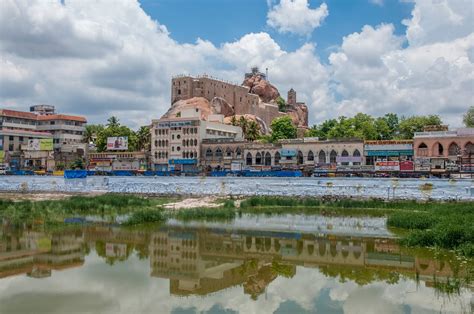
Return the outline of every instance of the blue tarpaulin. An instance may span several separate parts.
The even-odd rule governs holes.
[[[64,173],[64,178],[69,179],[86,178],[87,176],[87,171],[85,170],[65,170]]]

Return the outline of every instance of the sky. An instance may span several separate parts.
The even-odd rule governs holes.
[[[269,69],[269,78],[284,97],[290,88],[296,89],[298,101],[305,101],[309,108],[309,123],[313,124],[342,115],[352,116],[359,112],[380,116],[390,112],[405,116],[436,113],[451,127],[461,127],[463,114],[474,102],[474,1],[467,0],[218,0],[0,0],[0,107],[26,111],[30,105],[42,103],[55,105],[58,112],[85,115],[90,123],[105,123],[107,118],[114,115],[133,128],[149,124],[152,118],[159,118],[170,106],[170,80],[177,74],[207,74],[240,84],[246,71],[253,66]]]

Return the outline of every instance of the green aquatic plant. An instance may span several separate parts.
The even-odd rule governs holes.
[[[131,214],[129,218],[124,222],[124,225],[135,225],[149,223],[163,222],[167,219],[162,210],[156,209],[140,209],[142,210],[135,211]]]
[[[235,211],[228,208],[217,207],[215,208],[200,208],[182,209],[172,214],[173,217],[180,220],[199,220],[203,219],[208,220],[230,220],[235,218]]]

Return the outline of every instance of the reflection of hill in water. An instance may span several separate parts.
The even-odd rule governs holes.
[[[124,261],[135,252],[140,259],[149,258],[150,276],[170,279],[170,293],[177,295],[204,295],[234,286],[243,286],[243,291],[255,299],[264,292],[267,286],[279,276],[290,278],[296,274],[298,266],[319,268],[326,276],[339,277],[341,281],[352,280],[362,285],[375,281],[395,283],[403,276],[424,281],[427,286],[442,287],[449,279],[466,277],[467,271],[451,259],[436,258],[426,250],[409,252],[400,248],[394,239],[381,238],[330,236],[318,236],[308,233],[213,228],[173,226],[165,226],[144,230],[102,226],[86,226],[51,232],[3,228],[0,240],[0,278],[21,274],[37,278],[51,277],[56,270],[82,266],[86,257],[92,247],[110,265]]]

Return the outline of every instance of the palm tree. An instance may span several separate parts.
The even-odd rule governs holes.
[[[255,141],[258,137],[260,133],[260,127],[257,122],[253,121],[250,121],[248,125],[247,129],[245,133],[245,138],[250,141]]]
[[[241,116],[239,120],[239,125],[242,129],[243,133],[245,134],[247,129],[248,123],[247,119],[243,116]]]
[[[235,126],[239,125],[238,124],[235,114],[233,117],[232,115],[231,121],[231,125]]]
[[[141,126],[139,130],[136,132],[137,140],[137,146],[138,150],[147,151],[150,149],[151,139],[151,134],[150,127],[148,126]]]
[[[113,128],[116,127],[120,126],[119,119],[117,117],[113,116],[111,117],[107,120],[108,124],[107,122],[107,127]]]

